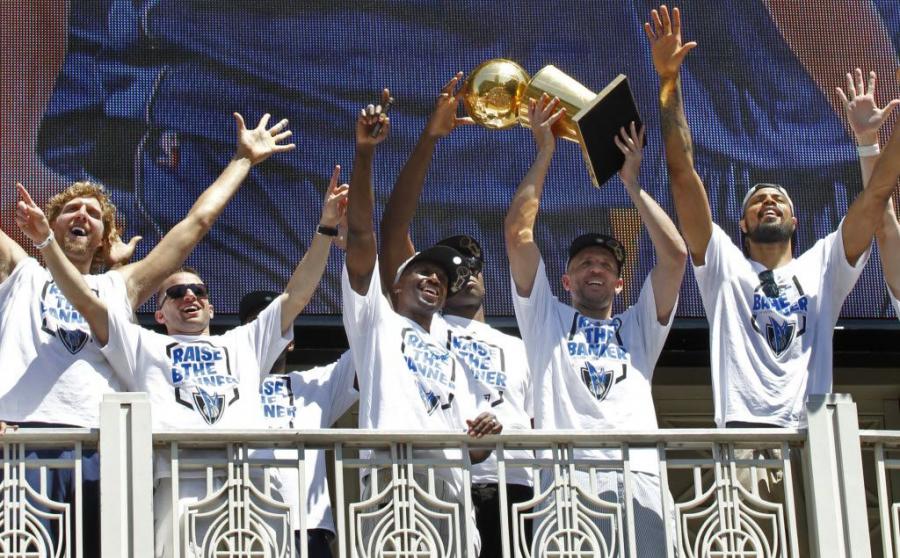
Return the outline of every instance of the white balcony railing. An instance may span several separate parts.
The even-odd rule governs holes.
[[[896,556],[900,530],[900,506],[890,495],[890,472],[900,468],[900,432],[857,432],[855,406],[846,396],[825,396],[809,403],[809,430],[669,430],[613,433],[517,432],[476,441],[458,433],[374,432],[355,430],[150,432],[150,408],[144,394],[116,394],[103,401],[100,432],[85,430],[21,430],[3,436],[3,499],[0,511],[0,558],[81,556],[80,490],[71,504],[51,501],[47,471],[53,467],[72,471],[78,488],[84,475],[81,454],[99,446],[103,557],[153,557],[155,542],[171,549],[172,556],[306,558],[306,513],[292,519],[279,487],[292,476],[305,503],[305,466],[313,451],[326,451],[334,472],[334,513],[337,532],[336,557],[474,557],[479,537],[471,522],[472,502],[468,489],[455,494],[446,479],[456,476],[460,486],[470,486],[469,448],[492,447],[499,462],[503,557],[624,557],[653,556],[707,558],[871,556],[862,471],[862,448],[875,455],[883,556]],[[517,470],[529,470],[536,481],[535,497],[506,511],[505,479]],[[657,498],[663,511],[660,540],[652,537],[640,498]],[[659,462],[657,488],[648,495],[646,473],[632,469],[638,453],[649,454]],[[504,459],[505,449],[533,450],[534,459]],[[47,447],[71,451],[51,460],[36,452]],[[582,458],[583,450],[613,450],[603,458]],[[295,549],[294,528],[301,530],[300,547]]]

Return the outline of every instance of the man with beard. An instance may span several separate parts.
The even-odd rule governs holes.
[[[530,429],[532,412],[530,380],[524,346],[520,339],[503,333],[486,323],[484,310],[485,282],[483,273],[484,255],[480,244],[469,235],[456,235],[437,242],[439,246],[448,246],[458,251],[471,272],[467,281],[458,292],[447,297],[443,307],[443,319],[432,328],[432,334],[442,341],[464,367],[475,393],[477,409],[495,413],[506,429]],[[437,143],[460,125],[471,123],[470,119],[456,117],[460,94],[456,90],[463,76],[459,72],[446,83],[438,97],[433,111],[409,159],[401,170],[385,208],[381,224],[382,246],[380,268],[383,285],[389,288],[401,263],[416,254],[409,231]],[[472,468],[472,496],[478,528],[482,538],[481,556],[489,557],[502,555],[500,498],[497,458],[493,455]],[[508,517],[511,521],[513,504],[530,500],[533,494],[530,468],[507,466],[506,484]],[[506,450],[505,459],[531,460],[534,453],[527,450]],[[530,536],[530,519],[525,526],[525,536]]]
[[[0,230],[0,361],[4,365],[0,382],[0,419],[27,427],[72,426],[98,428],[100,403],[103,394],[132,387],[119,381],[102,355],[82,314],[69,302],[46,270],[7,234]],[[208,231],[254,167],[274,154],[294,149],[294,145],[281,143],[291,135],[285,119],[269,127],[269,115],[265,115],[254,130],[247,128],[241,115],[234,113],[237,126],[237,150],[226,168],[195,202],[188,212],[144,259],[126,265],[139,238],[135,238],[127,245],[121,242],[116,221],[116,209],[101,186],[88,182],[77,182],[52,198],[46,207],[51,233],[35,245],[39,251],[56,242],[67,259],[77,268],[96,295],[106,303],[111,314],[128,317],[149,299],[167,276],[181,264]],[[99,554],[99,504],[92,501],[98,497],[99,471],[96,451],[85,452],[84,485],[84,556]],[[60,502],[73,502],[74,492],[67,469],[49,469],[50,499]],[[38,485],[38,469],[29,469],[28,482],[35,490]],[[57,450],[39,450],[38,458],[61,457]],[[176,191],[173,207],[184,207]],[[119,266],[116,272],[101,273],[104,267]]]
[[[842,304],[856,282],[868,258],[871,240],[895,185],[884,179],[886,169],[856,198],[837,230],[794,259],[792,237],[797,225],[793,204],[785,188],[776,184],[756,184],[743,199],[741,224],[744,254],[713,221],[703,182],[694,167],[691,137],[684,112],[679,72],[682,61],[697,43],[681,43],[681,15],[676,7],[671,18],[667,7],[651,11],[652,23],[644,23],[660,85],[660,108],[667,164],[676,211],[690,254],[709,324],[711,363],[716,422],[719,427],[800,427],[806,420],[804,403],[808,395],[832,391],[832,337]]]
[[[538,154],[513,197],[505,221],[505,236],[513,286],[513,303],[532,374],[535,424],[536,429],[590,431],[631,430],[656,430],[658,426],[650,387],[655,366],[673,320],[686,261],[686,248],[669,216],[638,183],[644,136],[632,122],[628,131],[622,128],[614,141],[626,160],[618,173],[648,232],[658,260],[644,282],[636,303],[621,313],[613,313],[614,300],[623,289],[622,271],[626,260],[624,247],[618,240],[602,233],[586,233],[571,241],[562,287],[571,294],[571,306],[560,302],[552,292],[542,256],[534,235],[545,179],[557,145],[553,126],[564,114],[564,109],[556,111],[560,100],[544,97],[530,103],[528,116]],[[632,448],[629,452],[634,523],[626,527],[635,534],[638,557],[666,556],[661,493],[660,465],[654,449]],[[589,498],[598,498],[624,511],[625,478],[621,470],[599,467],[595,475],[576,467],[572,481],[576,490]],[[573,458],[580,460],[622,460],[621,449],[576,449]],[[615,531],[627,528],[615,520],[596,521],[606,541],[614,545]],[[541,473],[541,490],[547,490],[556,473],[546,469]],[[609,553],[627,555],[625,547]],[[533,543],[538,547],[547,539]]]
[[[89,325],[97,346],[125,386],[149,393],[154,430],[228,429],[265,428],[257,397],[262,380],[292,340],[294,319],[306,306],[318,286],[326,265],[335,230],[346,207],[347,185],[338,186],[336,171],[325,195],[319,227],[282,293],[275,297],[256,318],[221,335],[210,336],[210,321],[214,314],[209,287],[193,268],[177,269],[162,281],[157,296],[156,322],[166,327],[165,335],[131,322],[126,314],[114,311],[113,305],[99,297],[53,239],[47,219],[21,186],[15,221],[32,241],[42,244],[40,250],[57,286]],[[158,451],[154,471],[154,525],[157,556],[168,557],[177,554],[171,544],[173,527],[181,524],[180,514],[188,505],[209,495],[205,471],[180,470],[178,502],[172,502],[172,476],[167,450]],[[210,550],[200,545],[214,544],[199,530],[194,539],[182,541],[189,549],[181,556],[207,556]],[[181,450],[181,457],[207,457],[207,450]],[[209,450],[214,458],[221,458],[221,452]],[[214,478],[221,482],[221,469]]]

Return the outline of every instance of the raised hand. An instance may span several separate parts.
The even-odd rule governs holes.
[[[33,243],[38,244],[44,241],[49,237],[51,230],[49,223],[44,213],[34,202],[25,188],[21,183],[17,183],[16,186],[19,197],[16,208],[15,217],[16,224],[22,231]]]
[[[900,99],[894,99],[887,103],[883,109],[879,109],[875,100],[876,73],[872,70],[868,75],[868,84],[864,83],[862,71],[857,67],[853,73],[846,73],[847,87],[846,93],[839,87],[835,88],[837,93],[843,103],[850,126],[860,143],[866,145],[878,143],[878,131],[896,107],[900,105]]]
[[[270,128],[266,128],[270,119],[270,114],[264,114],[255,129],[247,129],[243,117],[235,111],[234,116],[237,125],[238,143],[235,158],[245,158],[255,165],[260,163],[268,158],[273,154],[289,151],[295,149],[295,144],[280,144],[293,134],[287,129],[288,119],[283,119]]]
[[[134,253],[137,245],[143,238],[139,235],[131,238],[128,243],[123,242],[117,233],[110,246],[109,253],[106,255],[105,264],[109,270],[115,268],[128,264]]]
[[[456,90],[463,76],[463,72],[459,72],[445,84],[437,98],[434,109],[426,125],[425,134],[433,138],[441,138],[446,136],[458,126],[474,124],[473,120],[467,117],[461,118],[457,115],[461,92]]]
[[[651,10],[652,25],[648,22],[644,24],[645,33],[650,41],[652,58],[656,70],[660,78],[668,78],[677,76],[681,63],[689,52],[698,45],[694,41],[682,45],[680,11],[677,7],[673,9],[671,19],[666,5],[661,5],[659,10]]]
[[[361,110],[356,123],[356,143],[357,147],[367,148],[372,149],[387,138],[390,128],[390,120],[388,116],[383,113],[383,106],[385,106],[390,98],[390,92],[386,87],[382,93],[381,104],[375,105],[370,104]],[[382,122],[382,126],[379,132],[376,136],[372,137],[371,134],[378,122]]]
[[[559,99],[555,97],[552,100],[547,94],[543,94],[540,99],[531,99],[529,105],[529,120],[533,136],[539,151],[547,149],[551,150],[555,149],[556,141],[556,134],[553,129],[555,123],[561,119],[565,114],[566,110],[564,107],[556,110],[559,104]]]
[[[635,189],[639,188],[638,180],[643,153],[644,137],[645,129],[642,124],[640,131],[636,130],[636,125],[633,120],[628,131],[624,127],[620,128],[620,135],[614,137],[614,142],[619,149],[625,156],[625,161],[619,172],[620,177],[627,189]]]
[[[320,224],[329,227],[336,228],[346,216],[346,212],[348,201],[349,184],[338,184],[341,170],[340,165],[335,165],[325,197]]]

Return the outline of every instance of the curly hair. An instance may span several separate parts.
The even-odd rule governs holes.
[[[49,223],[52,225],[60,214],[64,206],[70,201],[76,198],[96,198],[100,204],[101,210],[101,218],[104,228],[101,248],[94,254],[91,269],[98,270],[104,265],[112,244],[120,239],[120,231],[116,223],[116,208],[111,202],[103,186],[89,181],[80,181],[72,184],[62,192],[54,196],[48,201],[45,210]]]

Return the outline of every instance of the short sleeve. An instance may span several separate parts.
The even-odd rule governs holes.
[[[659,324],[653,287],[652,277],[649,273],[644,281],[637,301],[628,311],[630,318],[635,320],[646,365],[642,367],[646,373],[651,375],[655,364],[658,359],[674,319],[677,308],[677,300],[666,324]]]
[[[854,266],[848,262],[844,247],[842,230],[845,222],[843,219],[836,230],[820,241],[826,243],[824,252],[825,260],[822,264],[823,274],[823,281],[830,282],[830,292],[835,302],[835,319],[840,310],[841,306],[859,278],[867,262],[871,252],[871,246],[860,256]],[[812,251],[812,250],[802,255],[801,260]]]
[[[390,306],[380,289],[380,280],[377,272],[378,266],[376,261],[366,295],[360,295],[351,287],[348,272],[345,264],[341,275],[343,308],[343,322],[348,341],[353,357],[354,369],[365,371],[371,370],[374,361],[377,325],[382,306]]]
[[[745,259],[740,249],[734,244],[729,236],[717,225],[713,222],[711,236],[704,257],[704,263],[700,265],[692,264],[700,292],[705,298],[719,288],[720,279],[729,274],[732,261]]]
[[[258,360],[259,366],[260,381],[269,374],[274,363],[293,339],[293,328],[289,328],[286,333],[281,330],[282,297],[276,297],[255,319],[248,323],[232,330],[224,335],[237,337],[245,336],[248,342],[253,349]]]
[[[550,288],[543,259],[540,259],[536,272],[530,296],[524,298],[518,294],[514,279],[511,278],[513,305],[519,328],[523,339],[526,344],[536,343],[545,337],[547,321],[554,311],[556,300]]]
[[[147,371],[138,365],[138,357],[143,343],[141,338],[144,333],[142,327],[131,322],[128,315],[121,312],[107,311],[109,337],[107,343],[100,350],[120,380],[132,391],[143,391],[146,384],[144,374]],[[148,336],[154,333],[148,331]]]

